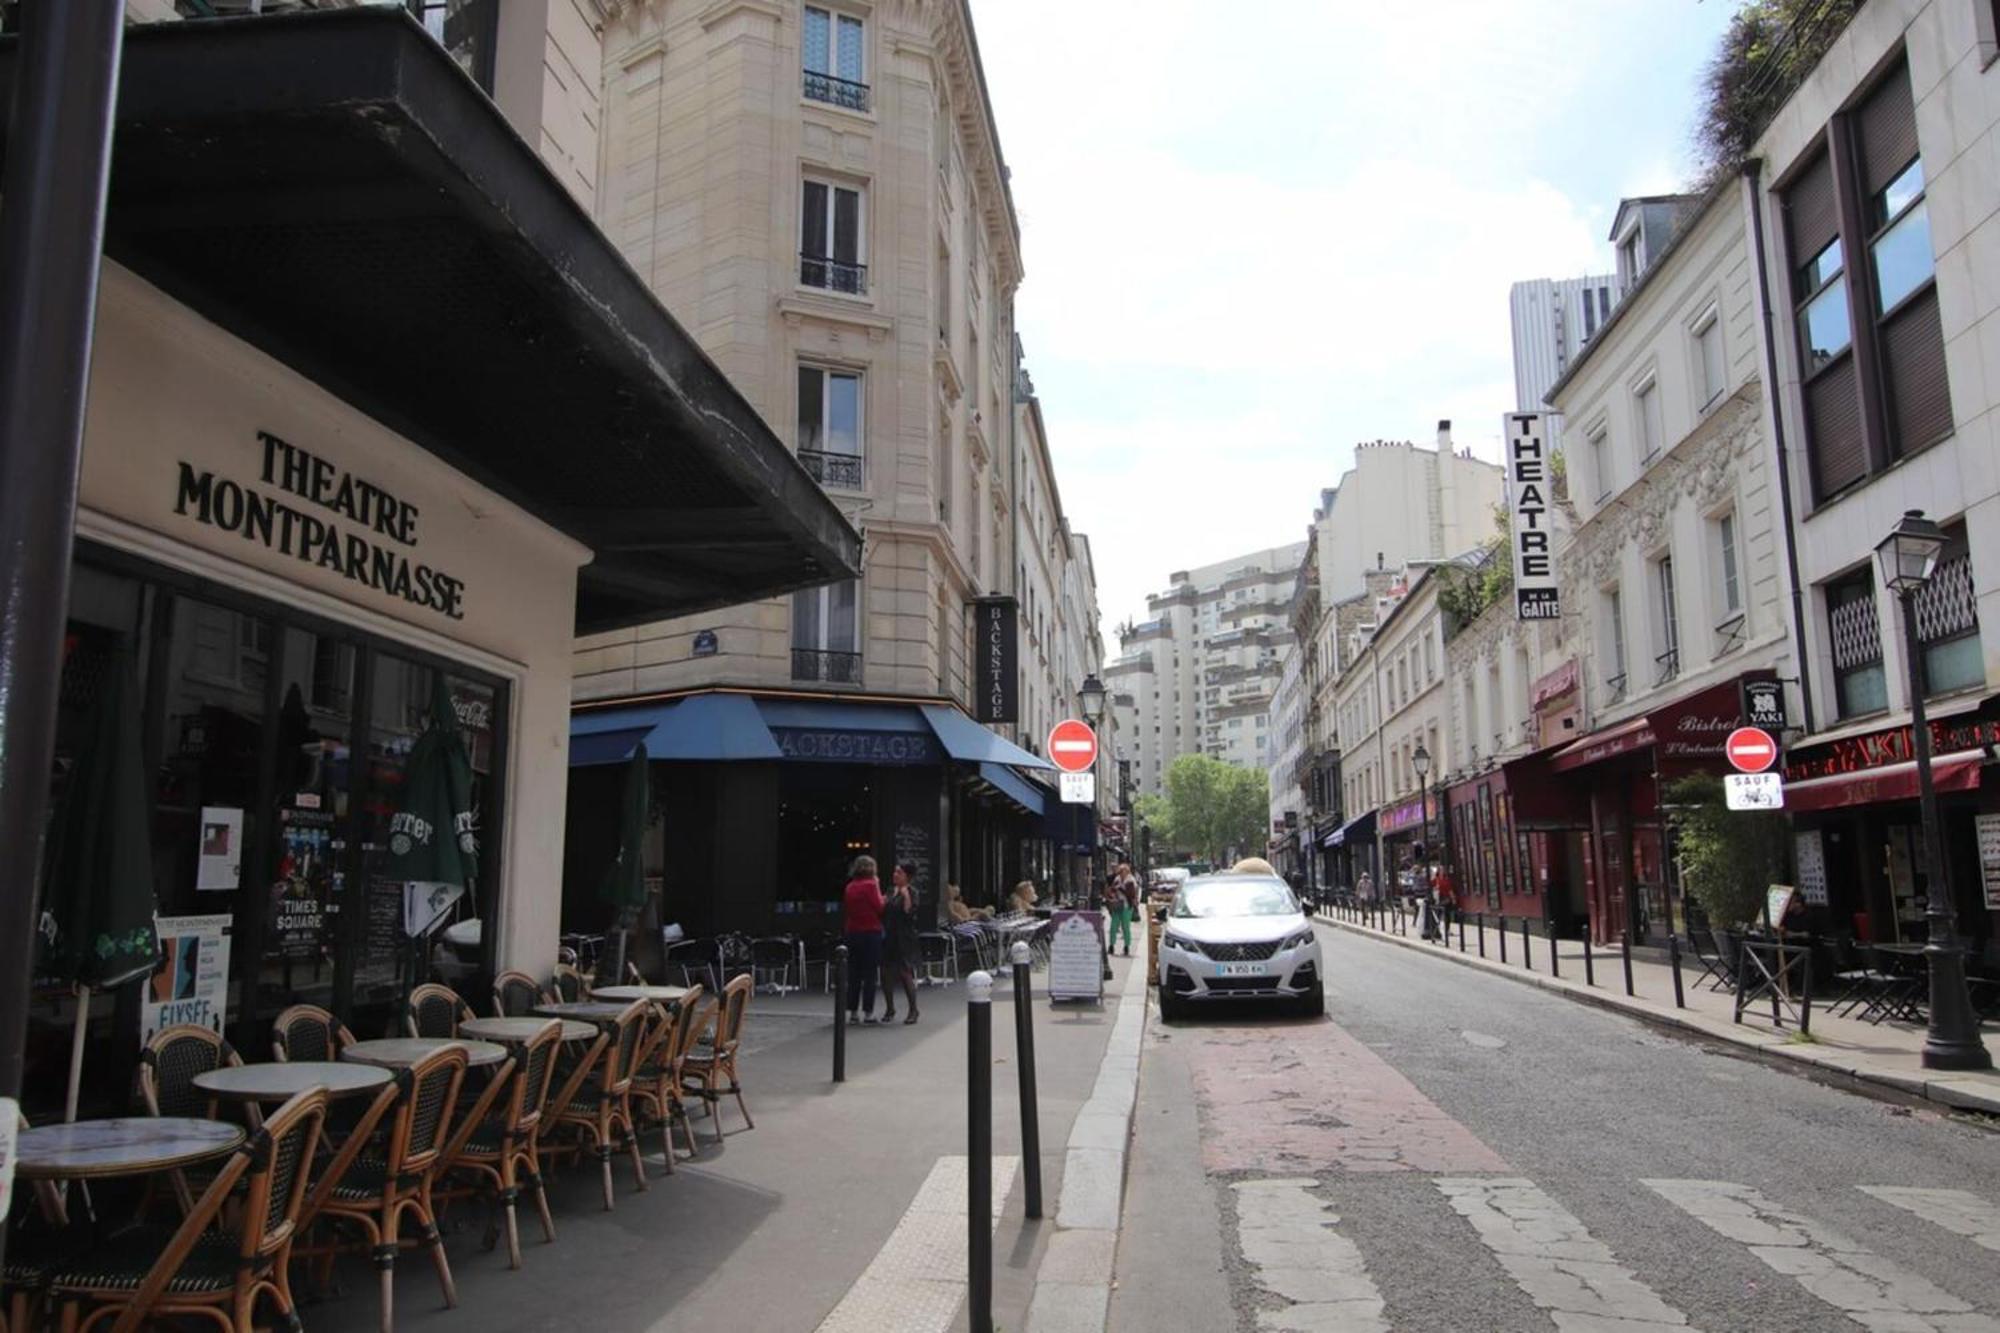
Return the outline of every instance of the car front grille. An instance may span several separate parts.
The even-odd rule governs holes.
[[[1278,941],[1240,943],[1203,943],[1199,946],[1204,955],[1212,960],[1220,962],[1239,962],[1264,961],[1273,957],[1278,947]]]
[[[1205,979],[1206,990],[1211,993],[1233,992],[1252,993],[1276,993],[1279,978],[1269,976],[1265,977],[1216,977]]]

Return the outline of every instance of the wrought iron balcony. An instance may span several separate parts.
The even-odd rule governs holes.
[[[861,490],[865,484],[864,459],[859,455],[827,452],[810,449],[800,449],[797,456],[809,474],[822,486]]]
[[[854,111],[867,113],[870,108],[870,85],[840,78],[833,75],[807,69],[803,73],[803,91],[806,98]]]
[[[792,680],[797,681],[855,684],[861,683],[861,654],[852,652],[794,648],[792,652]]]
[[[1744,612],[1736,612],[1716,625],[1715,630],[1717,641],[1716,656],[1720,657],[1736,650],[1742,646],[1745,640],[1747,621]]]
[[[1622,672],[1604,679],[1604,687],[1607,705],[1619,703],[1625,698],[1628,680],[1627,674]]]
[[[1655,687],[1663,685],[1677,677],[1680,669],[1678,648],[1671,648],[1655,657],[1656,672]]]
[[[846,262],[819,255],[800,253],[800,281],[803,285],[851,295],[861,295],[866,293],[867,266],[862,264]]]

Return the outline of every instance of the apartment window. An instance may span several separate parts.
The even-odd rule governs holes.
[[[865,113],[869,108],[869,88],[865,80],[865,24],[860,18],[813,6],[805,6],[803,29],[803,91],[806,98]]]
[[[498,33],[499,0],[405,0],[405,6],[483,91],[491,95],[494,88]]]
[[[1583,340],[1586,341],[1594,335],[1598,326],[1598,319],[1591,289],[1585,288],[1581,291],[1583,319]]]
[[[860,684],[861,660],[857,630],[858,580],[847,580],[797,592],[793,597],[792,654],[792,680]]]
[[[1649,461],[1657,455],[1661,449],[1663,432],[1660,407],[1660,399],[1655,378],[1649,378],[1635,391],[1634,404],[1636,431],[1639,438],[1642,462]]]
[[[1875,586],[1871,569],[1865,566],[1848,577],[1828,583],[1824,588],[1839,713],[1843,719],[1887,710],[1888,705]]]
[[[803,182],[800,266],[801,285],[849,294],[863,294],[866,290],[866,268],[862,260],[862,192],[858,189],[809,178]]]
[[[1713,405],[1726,389],[1721,327],[1717,308],[1711,306],[1694,326],[1693,333],[1696,368],[1703,410]]]
[[[1600,503],[1609,498],[1612,490],[1608,429],[1600,427],[1588,435],[1587,442],[1596,501]]]
[[[1965,530],[1962,526],[1947,532],[1947,544],[1931,581],[1915,596],[1915,609],[1926,694],[1937,694],[1983,686],[1985,679],[1975,591]]]
[[[1746,620],[1742,596],[1737,520],[1732,510],[1714,519],[1711,524],[1715,555],[1716,599],[1719,615],[1715,628],[1717,657],[1730,652],[1742,645]]]
[[[1617,703],[1625,697],[1627,685],[1627,659],[1621,588],[1614,587],[1603,593],[1603,611],[1605,622],[1605,636],[1604,645],[1607,670],[1602,677],[1607,703]]]
[[[1653,564],[1655,606],[1654,615],[1656,642],[1660,649],[1655,658],[1655,685],[1663,684],[1677,676],[1680,669],[1680,647],[1674,562],[1671,555],[1664,555]]]
[[[941,238],[937,250],[935,264],[935,297],[938,342],[949,348],[952,304],[951,297],[951,277],[952,271],[949,250]]]
[[[1623,289],[1629,292],[1636,282],[1641,270],[1640,234],[1636,225],[1616,247],[1618,278]]]
[[[1803,388],[1809,474],[1816,499],[1824,500],[1910,452],[1928,445],[1953,429],[1930,241],[1924,177],[1906,66],[1897,64],[1853,113],[1839,117],[1827,128],[1827,147],[1797,173],[1782,195]],[[1857,299],[1866,307],[1857,327],[1854,306]],[[1858,255],[1864,271],[1851,271]]]
[[[862,377],[857,373],[801,364],[798,371],[797,451],[808,472],[823,486],[858,489],[864,485],[862,417]]]

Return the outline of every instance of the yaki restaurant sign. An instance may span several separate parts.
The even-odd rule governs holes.
[[[1840,739],[1788,758],[1783,770],[1786,782],[1855,773],[1916,759],[1913,728],[1906,726]],[[1952,718],[1929,723],[1933,755],[1943,755],[2000,744],[2000,721],[1975,718]]]

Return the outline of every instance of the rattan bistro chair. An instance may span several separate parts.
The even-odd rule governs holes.
[[[713,1119],[718,1143],[723,1137],[719,1114],[719,1102],[723,1093],[733,1094],[748,1128],[754,1129],[754,1122],[744,1100],[738,1066],[741,1033],[753,987],[749,976],[736,976],[725,986],[709,1042],[695,1047],[684,1062],[683,1085],[686,1091],[698,1096],[707,1104]]]
[[[419,1243],[429,1249],[448,1307],[457,1305],[454,1280],[439,1237],[432,1198],[435,1169],[444,1158],[450,1131],[450,1118],[468,1063],[464,1047],[443,1046],[398,1072],[396,1110],[379,1152],[362,1153],[337,1174],[329,1169],[315,1193],[311,1213],[314,1220],[351,1223],[365,1237],[380,1273],[382,1333],[393,1330],[394,1263],[401,1247],[400,1233],[405,1213],[415,1214]]]
[[[650,1006],[644,1001],[633,1001],[610,1025],[609,1040],[600,1039],[585,1062],[572,1072],[554,1106],[553,1124],[544,1128],[543,1155],[590,1148],[601,1164],[604,1206],[607,1211],[614,1207],[611,1158],[615,1145],[621,1138],[628,1147],[639,1190],[648,1189],[643,1161],[632,1125],[631,1096],[633,1073],[643,1049]],[[545,1137],[550,1129],[568,1132],[574,1142],[569,1146],[551,1146]]]
[[[632,1098],[660,1123],[665,1160],[669,1174],[676,1170],[672,1134],[674,1120],[680,1120],[690,1156],[698,1152],[684,1098],[683,1077],[687,1058],[701,1033],[710,1026],[713,1003],[698,983],[685,994],[664,1021],[647,1057],[642,1059],[633,1079]]]
[[[487,1244],[490,1249],[503,1222],[510,1268],[521,1268],[516,1202],[523,1186],[532,1191],[547,1242],[556,1238],[538,1162],[539,1140],[550,1085],[562,1039],[562,1023],[552,1018],[539,1033],[515,1051],[513,1074],[492,1112],[473,1125],[445,1166],[446,1172],[467,1172],[489,1183],[501,1216],[488,1231]]]
[[[273,1023],[272,1036],[273,1056],[278,1061],[332,1061],[338,1058],[340,1050],[357,1039],[330,1011],[310,1004],[297,1004],[279,1013]]]
[[[227,1042],[211,1029],[197,1024],[177,1024],[159,1031],[140,1054],[138,1079],[141,1096],[150,1115],[213,1119],[216,1102],[192,1084],[198,1074],[243,1063]],[[168,1175],[183,1215],[195,1205],[197,1189],[206,1184],[206,1173],[191,1174],[177,1169]]]
[[[62,1327],[72,1333],[85,1333],[110,1320],[113,1333],[131,1333],[169,1318],[201,1316],[234,1333],[252,1333],[258,1297],[268,1297],[285,1325],[298,1329],[287,1269],[297,1222],[326,1108],[325,1090],[314,1088],[293,1097],[267,1118],[264,1126],[231,1156],[190,1212],[177,1226],[140,1224],[116,1232],[102,1242],[77,1252],[50,1276],[50,1298],[63,1308]],[[240,1187],[243,1201],[224,1225],[224,1207]]]
[[[514,1017],[531,1016],[534,1008],[554,1001],[554,997],[528,973],[516,970],[508,970],[496,975],[493,985],[494,1013],[496,1017]]]
[[[458,1024],[476,1016],[470,1007],[451,987],[436,983],[427,983],[412,990],[405,1000],[404,1015],[405,1024],[410,1036],[420,1038],[455,1038],[458,1034]]]

